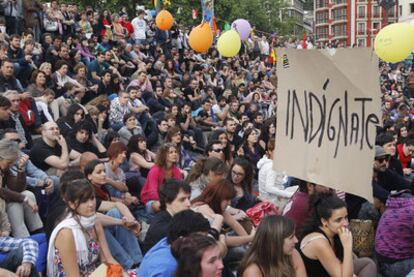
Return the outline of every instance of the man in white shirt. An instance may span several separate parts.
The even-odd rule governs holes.
[[[134,32],[132,36],[135,41],[136,44],[141,44],[146,41],[146,31],[147,25],[145,20],[144,17],[146,13],[142,10],[138,10],[137,13],[137,17],[134,18],[131,23],[134,29]]]

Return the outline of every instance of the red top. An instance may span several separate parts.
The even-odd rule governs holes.
[[[165,169],[157,165],[154,165],[150,170],[147,176],[146,181],[141,191],[141,199],[144,204],[151,200],[159,200],[158,190],[160,186],[164,183],[165,179]],[[178,167],[174,165],[172,168],[172,174],[171,179],[182,180],[182,176],[180,171]]]
[[[397,148],[399,159],[401,163],[403,169],[406,168],[407,168],[411,161],[411,156],[405,156],[403,150],[403,145],[398,143]]]
[[[300,235],[302,231],[304,224],[307,219],[311,214],[309,207],[309,196],[307,193],[298,191],[294,194],[292,198],[284,208],[283,216],[292,219],[295,223],[296,226],[295,231],[296,236]]]

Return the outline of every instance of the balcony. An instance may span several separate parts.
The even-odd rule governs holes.
[[[347,16],[337,16],[339,17],[334,17],[332,23],[332,25],[336,24],[345,23],[347,22]]]
[[[332,6],[332,9],[337,8],[343,7],[347,6],[347,2],[342,2],[336,3],[334,2]]]
[[[342,33],[337,33],[339,34],[333,34],[333,37],[331,38],[336,39],[345,39],[347,38],[347,34],[345,33],[346,34]]]

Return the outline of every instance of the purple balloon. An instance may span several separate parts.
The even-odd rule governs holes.
[[[247,20],[243,19],[237,19],[232,23],[231,27],[239,33],[241,40],[243,40],[243,41],[248,39],[250,35],[251,26],[249,22]]]

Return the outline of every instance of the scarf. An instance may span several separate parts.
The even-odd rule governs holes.
[[[80,265],[89,264],[88,253],[88,245],[84,234],[83,233],[83,229],[90,229],[94,227],[96,220],[96,214],[92,215],[94,216],[86,217],[80,216],[79,219],[80,225],[78,222],[73,216],[73,214],[70,214],[61,222],[56,226],[51,235],[49,244],[48,253],[48,261],[47,270],[48,276],[54,276],[55,268],[54,260],[55,250],[55,240],[57,235],[62,229],[66,228],[71,229],[74,238],[76,250],[77,263]]]

